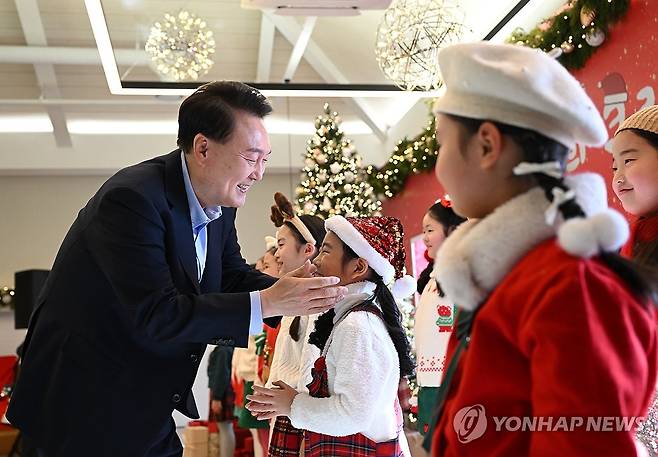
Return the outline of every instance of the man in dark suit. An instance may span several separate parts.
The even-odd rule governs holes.
[[[313,278],[310,264],[277,281],[248,267],[241,256],[234,225],[236,209],[244,204],[248,188],[262,177],[271,146],[262,119],[272,111],[268,102],[257,90],[237,82],[214,82],[201,87],[181,104],[179,115],[178,150],[122,170],[107,181],[81,211],[64,239],[31,319],[23,351],[22,368],[8,413],[8,419],[37,444],[41,455],[49,457],[106,456],[118,457],[177,456],[182,452],[171,415],[174,408],[191,418],[199,417],[191,389],[206,344],[246,346],[248,334],[260,332],[263,320],[274,316],[308,314],[329,309],[345,292],[336,278]]]

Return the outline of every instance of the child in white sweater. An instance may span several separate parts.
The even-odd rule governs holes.
[[[275,258],[279,266],[279,274],[283,275],[296,269],[317,256],[325,234],[324,220],[317,216],[305,215],[297,216],[291,204],[283,194],[277,192],[274,197],[275,204],[272,208],[271,220],[278,229],[277,233]],[[318,315],[309,316],[287,316],[282,318],[274,349],[269,375],[266,387],[272,387],[277,380],[290,385],[297,386],[303,373],[308,372],[319,352],[308,347],[308,334]],[[292,426],[287,417],[281,416],[276,418],[271,425],[272,429],[268,449],[268,456],[286,456],[286,443],[291,440],[301,441],[302,431]]]
[[[335,308],[319,317],[308,341],[323,350],[312,370],[312,382],[307,385],[308,392],[281,382],[275,383],[276,389],[257,388],[247,407],[260,418],[287,416],[294,427],[304,430],[303,456],[311,457],[345,455],[383,457],[410,456],[402,428],[402,414],[397,398],[399,379],[412,373],[413,367],[397,304],[387,285],[394,282],[393,291],[398,298],[412,294],[415,286],[413,279],[404,275],[403,227],[397,219],[388,217],[346,218],[335,216],[326,221],[327,232],[320,253],[314,262],[318,275],[340,277],[342,285],[348,286],[349,293]],[[299,454],[300,443],[290,441],[288,455]]]

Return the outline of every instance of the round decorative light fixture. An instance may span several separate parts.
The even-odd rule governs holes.
[[[395,0],[385,13],[383,19],[378,28],[375,50],[377,62],[385,76],[403,90],[413,90],[417,88],[424,90],[435,90],[442,85],[438,67],[438,53],[440,48],[462,41],[463,35],[467,30],[464,24],[465,15],[454,0]]]
[[[145,46],[146,53],[150,54],[157,71],[165,79],[174,81],[189,80],[196,80],[201,76],[207,73],[213,64],[212,56],[215,51],[215,43],[212,32],[207,27],[206,23],[196,15],[187,11],[181,11],[174,15],[166,13],[163,20],[154,23]]]

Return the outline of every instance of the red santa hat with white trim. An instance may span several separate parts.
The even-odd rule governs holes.
[[[334,233],[360,257],[365,259],[373,270],[382,277],[384,283],[388,285],[396,299],[401,299],[412,295],[416,288],[416,282],[414,278],[405,274],[405,253],[403,241],[404,234],[402,224],[397,218],[385,216],[359,217],[352,217],[332,216],[325,221],[325,229]]]

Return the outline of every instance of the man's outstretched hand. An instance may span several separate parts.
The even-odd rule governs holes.
[[[283,276],[272,286],[260,292],[263,318],[278,316],[295,316],[321,313],[330,309],[347,294],[347,288],[336,285],[341,281],[336,277],[313,277],[317,268],[308,261],[304,265]]]

